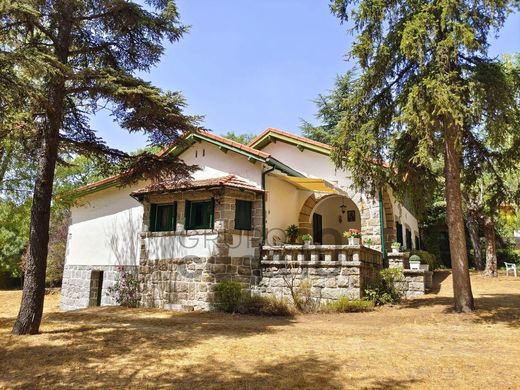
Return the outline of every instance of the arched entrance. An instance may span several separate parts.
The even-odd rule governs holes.
[[[313,195],[309,197],[302,208],[299,222],[301,231],[312,235],[315,243],[319,243],[325,245],[339,245],[346,244],[347,240],[343,236],[343,232],[349,229],[354,229],[361,230],[361,214],[356,204],[349,197],[334,194],[325,196],[318,199]]]

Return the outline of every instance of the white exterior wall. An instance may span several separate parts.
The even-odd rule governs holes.
[[[269,153],[275,158],[303,174],[309,177],[322,178],[342,188],[349,188],[352,184],[351,174],[343,169],[336,169],[329,156],[305,149],[301,151],[296,147],[280,141],[269,144],[261,150]]]
[[[66,265],[139,265],[139,235],[142,229],[143,208],[141,204],[129,196],[130,192],[146,185],[144,182],[132,186],[120,188],[115,187],[92,194],[80,199],[82,205],[72,208],[71,213],[72,219],[68,234],[66,257]]]
[[[415,237],[419,237],[419,228],[417,219],[413,215],[405,206],[398,202],[390,188],[388,188],[389,195],[392,203],[395,222],[399,222],[402,226],[403,232],[402,232],[404,242],[406,239],[406,229],[409,229],[412,233],[412,249],[416,249],[415,246]]]
[[[216,146],[207,142],[203,141],[194,144],[183,153],[179,157],[189,165],[198,165],[201,169],[193,174],[193,178],[197,180],[211,178],[223,177],[232,174],[260,187],[261,187],[262,163],[258,162],[254,164],[248,161],[246,157],[231,151],[225,153]]]
[[[144,238],[145,246],[147,253],[147,258],[151,260],[156,260],[180,258],[195,256],[198,257],[209,257],[219,254],[216,246],[217,240],[217,233],[211,233],[209,234],[185,235],[169,235],[158,237],[148,237]],[[248,236],[244,235],[233,234],[233,244],[229,249],[229,257],[237,257],[250,256],[254,255],[254,248],[252,247]]]
[[[267,239],[268,243],[273,244],[273,237],[276,236],[283,240],[286,237],[284,232],[287,227],[292,224],[298,225],[299,214],[302,207],[307,198],[313,193],[309,191],[299,190],[292,185],[281,179],[273,175],[266,175],[266,221]]]
[[[201,234],[199,235],[182,235],[178,236],[170,235],[162,237],[148,237],[144,239],[145,243],[145,248],[147,252],[147,258],[151,260],[182,258],[188,256],[206,257],[215,254],[215,247],[217,236],[217,234]]]

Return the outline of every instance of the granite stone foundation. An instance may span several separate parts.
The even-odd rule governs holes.
[[[103,271],[103,278],[101,292],[101,306],[112,305],[117,304],[113,296],[108,294],[108,289],[115,284],[119,277],[120,271],[117,266],[98,266],[76,265],[65,265],[61,293],[60,308],[65,311],[86,308],[92,306],[96,306],[98,301],[98,280],[99,271]],[[137,272],[137,266],[124,266],[126,271]]]
[[[291,299],[291,288],[297,290],[303,281],[311,285],[310,293],[312,298],[319,302],[324,302],[338,299],[345,296],[351,299],[362,299],[364,291],[380,269],[376,264],[342,261],[299,262],[269,261],[261,261],[261,277],[258,285],[253,287],[253,293],[264,295],[271,295]]]
[[[431,289],[432,285],[433,272],[425,270],[417,270],[403,269],[404,284],[404,288],[405,294],[407,298],[424,295]]]
[[[235,280],[243,284],[245,290],[249,290],[258,283],[260,273],[259,268],[259,260],[252,257],[212,257],[206,258],[193,257],[189,258],[156,260],[143,260],[139,269],[139,283],[141,294],[140,306],[145,307],[153,307],[177,310],[210,310],[214,297],[214,286],[219,282],[225,280]]]

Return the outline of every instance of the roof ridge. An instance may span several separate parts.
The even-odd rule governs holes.
[[[300,141],[324,148],[328,150],[332,150],[332,147],[330,145],[317,141],[311,139],[303,136],[288,132],[277,128],[269,127],[249,142],[248,146],[251,147],[265,136],[270,133],[275,133],[281,135]]]

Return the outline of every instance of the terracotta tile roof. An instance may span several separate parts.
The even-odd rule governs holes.
[[[286,137],[291,138],[298,142],[301,142],[314,145],[325,149],[332,150],[332,148],[330,145],[319,142],[306,137],[301,136],[286,132],[279,129],[273,128],[268,128],[253,139],[248,145],[250,147],[256,143],[266,135],[270,133],[278,134]]]
[[[100,180],[86,185],[82,186],[75,190],[75,192],[82,192],[87,191],[94,188],[117,181],[122,175],[123,174],[118,174]]]
[[[136,196],[154,193],[181,191],[196,189],[216,187],[228,187],[258,192],[264,192],[261,188],[249,183],[242,179],[234,175],[228,175],[223,177],[195,180],[188,182],[180,183],[169,180],[165,180],[158,183],[154,183],[133,192],[129,195]]]
[[[221,136],[205,131],[199,130],[197,132],[207,137],[220,142],[224,143],[252,154],[262,158],[268,158],[272,156],[268,153],[253,148],[248,145],[241,144]]]
[[[202,130],[197,130],[196,132],[206,137],[216,141],[230,146],[239,149],[256,156],[265,159],[272,157],[270,154],[236,142],[228,139],[224,137]],[[116,182],[121,176],[121,174],[108,177],[93,183],[88,184],[77,189],[76,192],[82,192],[102,186],[105,184]],[[159,157],[166,153],[170,150],[172,146],[168,146],[158,153]],[[189,133],[185,136],[188,136],[192,133]]]
[[[256,156],[265,159],[270,157],[270,154],[253,148],[247,145],[241,144],[224,137],[215,134],[204,130],[199,129],[199,130],[194,131],[204,137],[206,137],[218,142],[228,145],[237,149],[239,149]],[[158,155],[162,155],[170,150],[172,146],[169,146],[162,150]],[[189,133],[188,136],[193,133]]]

